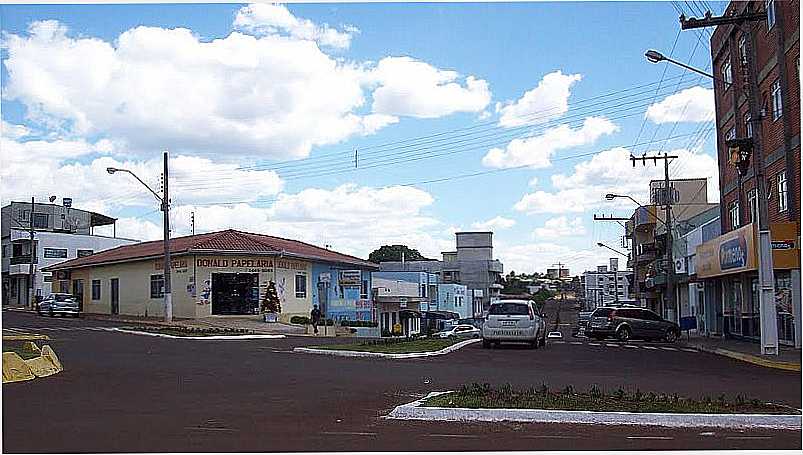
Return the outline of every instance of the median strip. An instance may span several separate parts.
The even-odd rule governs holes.
[[[285,335],[246,334],[236,335],[176,335],[163,333],[143,331],[114,328],[108,330],[117,332],[135,335],[148,336],[173,339],[194,340],[238,340],[261,339],[268,339],[285,338]]]
[[[444,355],[471,344],[481,341],[480,339],[473,339],[462,341],[446,339],[424,339],[391,343],[336,345],[308,347],[299,347],[294,349],[295,352],[349,357],[363,357],[397,359],[406,359]]]

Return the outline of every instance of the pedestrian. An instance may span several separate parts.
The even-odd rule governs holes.
[[[318,335],[318,329],[317,327],[320,322],[322,314],[319,308],[318,309],[318,305],[314,305],[314,307],[312,311],[311,312],[311,320],[314,332],[314,334]]]

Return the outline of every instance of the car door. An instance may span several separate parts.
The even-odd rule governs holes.
[[[649,338],[661,338],[664,334],[664,328],[662,322],[662,318],[655,313],[649,310],[641,310],[645,324],[648,328]]]

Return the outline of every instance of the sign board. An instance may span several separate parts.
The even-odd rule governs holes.
[[[408,301],[406,297],[400,297],[399,302],[399,307],[402,308],[407,308],[407,305]]]
[[[402,328],[401,324],[397,323],[393,325],[393,333],[396,334],[401,334],[402,332]]]
[[[482,298],[483,296],[483,290],[473,290],[473,296],[475,297]]]
[[[774,240],[770,243],[772,243],[772,249],[775,250],[790,250],[795,248],[795,243],[794,241],[786,240],[782,240],[776,241]]]
[[[44,258],[67,258],[67,248],[45,248],[43,254]]]
[[[755,233],[753,223],[730,232],[697,246],[696,251],[696,261],[697,275],[702,278],[718,276],[734,273],[756,270],[756,258]]]
[[[683,274],[687,272],[686,263],[686,258],[678,258],[674,260],[674,266],[676,275],[677,274]]]
[[[340,286],[361,286],[362,282],[361,281],[362,276],[360,270],[345,270],[341,271],[340,270],[339,283]]]
[[[61,271],[56,271],[56,279],[61,281],[64,280],[69,280],[70,278],[70,271],[59,270]]]
[[[323,272],[325,273],[320,273],[318,277],[318,282],[321,283],[331,283],[331,273],[329,272]]]
[[[30,231],[18,229],[10,229],[10,241],[25,240],[30,240]],[[34,240],[38,240],[37,232],[34,232]]]
[[[62,199],[63,203],[63,207],[67,208],[71,208],[72,206],[72,198],[64,198]]]

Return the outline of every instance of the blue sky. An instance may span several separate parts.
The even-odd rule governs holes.
[[[76,205],[120,216],[118,233],[148,240],[160,236],[160,213],[136,184],[102,172],[109,164],[132,168],[149,183],[158,185],[160,150],[170,149],[174,234],[188,233],[189,211],[195,211],[198,231],[231,227],[296,238],[362,256],[385,243],[405,243],[430,255],[452,248],[454,230],[493,229],[497,254],[509,270],[534,271],[561,260],[577,271],[604,262],[610,253],[595,246],[599,240],[617,247],[622,227],[593,221],[593,213],[626,215],[632,206],[603,202],[605,191],[626,192],[645,202],[648,180],[660,175],[660,169],[631,169],[628,152],[681,151],[672,177],[709,177],[709,200],[717,200],[711,84],[678,68],[647,63],[642,53],[653,47],[673,57],[701,68],[709,68],[708,34],[679,30],[677,6],[693,16],[702,2],[540,2],[532,3],[411,4],[167,5],[0,5],[2,24],[3,199],[71,195]],[[717,14],[724,4],[707,1]],[[356,148],[359,167],[352,168]]]

